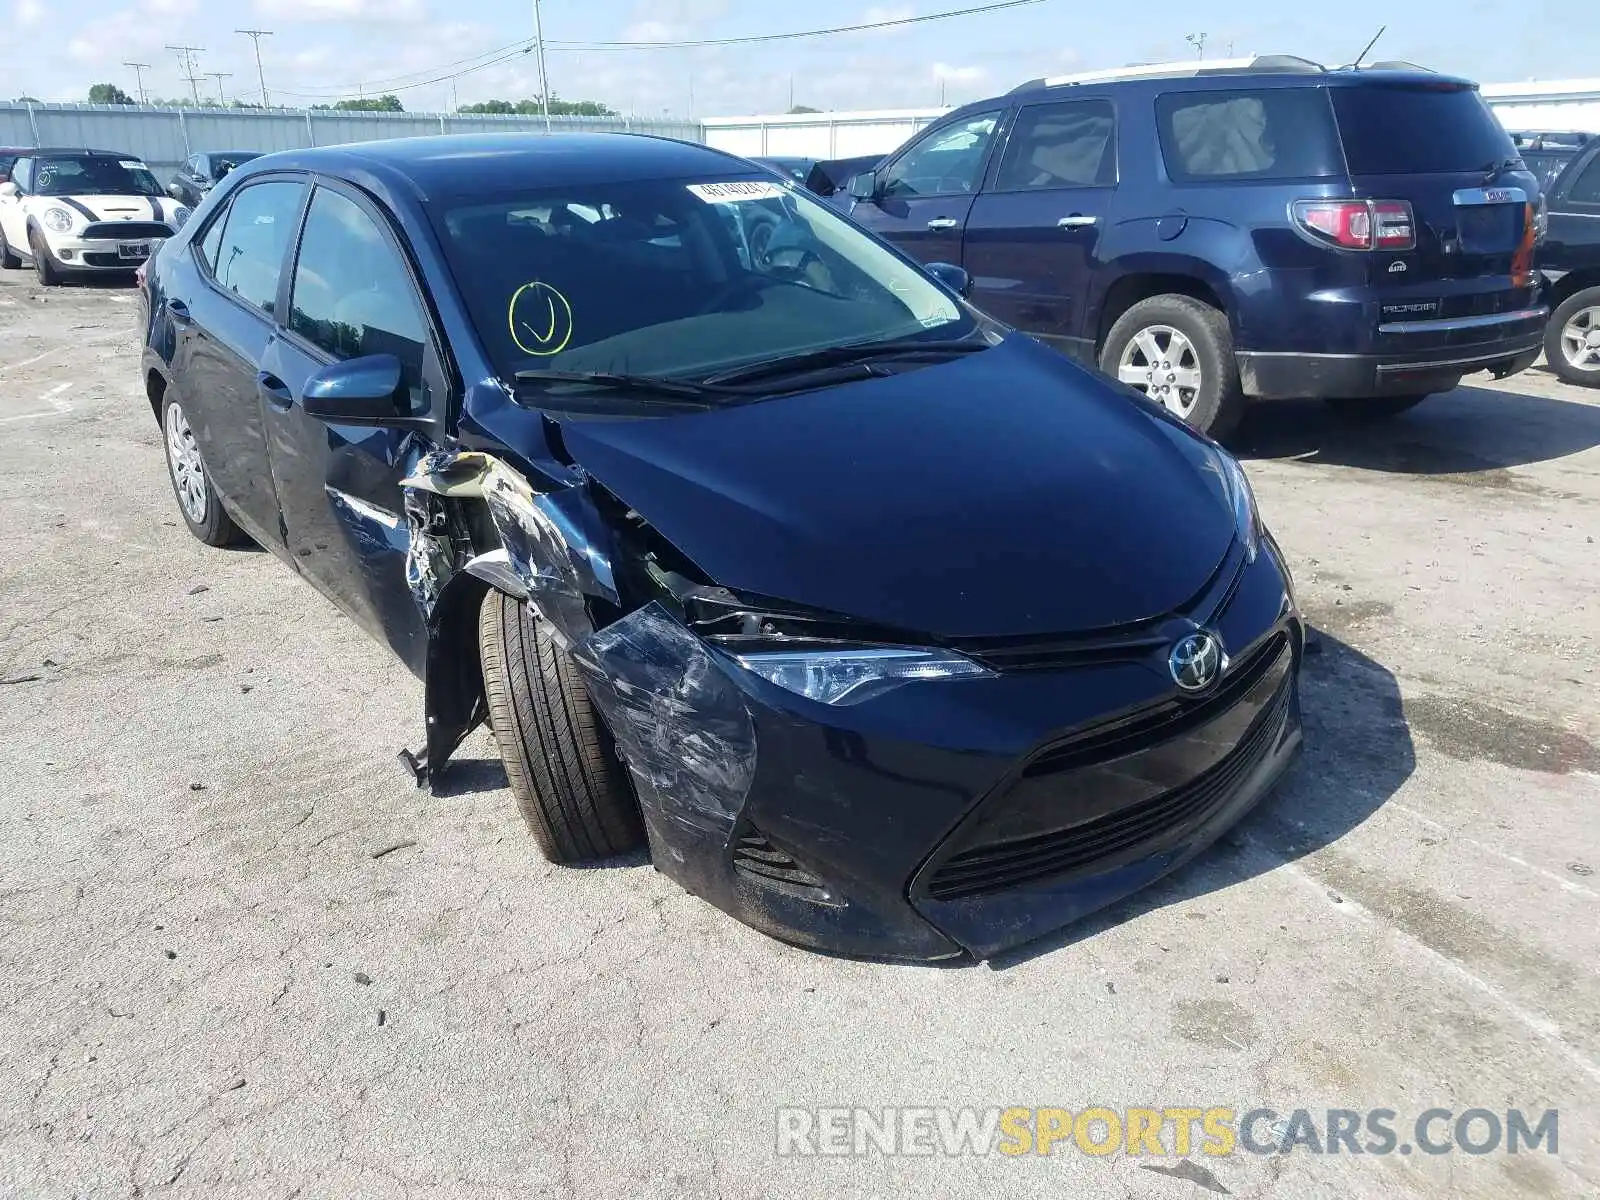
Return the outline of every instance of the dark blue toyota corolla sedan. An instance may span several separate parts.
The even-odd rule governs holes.
[[[218,547],[246,536],[272,551],[398,654],[426,682],[425,751],[403,756],[425,784],[480,721],[491,724],[513,792],[543,853],[558,863],[609,857],[646,841],[658,868],[733,915],[784,940],[837,952],[917,960],[990,955],[1057,928],[1150,882],[1208,845],[1269,789],[1299,750],[1302,626],[1285,566],[1234,458],[1146,401],[971,309],[959,267],[922,268],[771,173],[701,145],[610,135],[419,139],[270,155],[241,166],[216,188],[146,273],[143,373],[181,513],[196,536]]]

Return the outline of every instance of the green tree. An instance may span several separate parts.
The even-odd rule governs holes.
[[[88,94],[88,103],[92,104],[113,105],[132,105],[136,103],[132,97],[115,84],[109,83],[97,83],[90,88]]]
[[[516,102],[500,99],[489,100],[461,106],[457,111],[464,114],[490,114],[535,116],[542,115],[543,109],[539,97],[530,97]],[[592,100],[567,101],[552,95],[549,112],[553,115],[569,115],[601,117],[618,115],[615,110],[601,102]]]
[[[456,111],[465,114],[492,114],[503,115],[512,114],[517,111],[517,106],[508,101],[496,99],[462,106]]]
[[[822,110],[804,105],[796,105],[788,110],[788,115],[798,115],[819,113]]]
[[[342,100],[331,105],[313,105],[314,108],[331,108],[335,110],[352,111],[401,112],[405,110],[398,97],[392,94],[385,94],[377,97]]]

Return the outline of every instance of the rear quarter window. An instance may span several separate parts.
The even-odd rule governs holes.
[[[1179,182],[1234,180],[1281,180],[1338,176],[1344,169],[1325,88],[1306,87],[1227,91],[1206,91],[1162,94],[1156,98],[1157,121],[1163,156],[1170,178]]]
[[[1448,84],[1369,85],[1332,88],[1339,130],[1351,172],[1356,175],[1407,174],[1486,171],[1517,154],[1509,136],[1474,89]]]

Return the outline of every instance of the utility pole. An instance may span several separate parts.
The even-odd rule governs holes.
[[[1205,32],[1186,34],[1186,40],[1197,49],[1197,58],[1203,61],[1204,53],[1204,47],[1207,35]]]
[[[254,29],[235,29],[236,33],[251,37],[253,42],[256,62],[258,70],[258,82],[260,87],[261,101],[263,108],[270,107],[264,79],[260,49],[260,39],[264,36],[272,36],[273,31]]]
[[[218,93],[219,101],[222,107],[227,107],[227,102],[223,87],[222,81],[226,78],[231,77],[231,73],[223,72],[207,72],[206,74],[217,81]]]
[[[190,82],[192,93],[196,106],[200,103],[198,88],[198,80],[201,76],[195,70],[193,57],[195,53],[204,51],[203,47],[171,45],[164,47],[177,55],[180,67],[180,77]]]
[[[147,69],[152,69],[150,64],[131,62],[125,62],[121,65],[134,69],[136,74],[136,88],[138,92],[141,106],[147,104],[147,98],[142,79],[142,70]]]
[[[541,103],[547,133],[551,131],[551,122],[549,105],[550,97],[550,86],[546,67],[545,46],[542,31],[541,0],[534,0],[534,12],[538,66],[540,79]]]

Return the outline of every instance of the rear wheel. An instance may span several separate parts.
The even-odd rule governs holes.
[[[13,251],[6,239],[3,228],[0,228],[0,269],[14,270],[20,268],[22,264],[20,257]]]
[[[40,285],[48,287],[59,285],[62,281],[62,270],[49,250],[41,234],[36,230],[30,235],[30,249],[37,279]]]
[[[479,645],[491,729],[499,748],[511,790],[544,856],[555,863],[573,863],[620,855],[643,843],[643,829],[631,782],[569,656],[537,623],[526,605],[498,590],[489,590],[480,609]]]
[[[163,403],[162,423],[171,483],[185,522],[194,536],[209,546],[225,547],[243,540],[243,535],[226,511],[209,479],[194,434],[180,403],[169,397]]]
[[[1101,370],[1148,396],[1191,425],[1213,437],[1224,437],[1236,427],[1244,409],[1244,398],[1234,354],[1231,332],[1225,313],[1187,295],[1166,294],[1139,301],[1120,316],[1108,334],[1100,356]]]
[[[1600,387],[1600,286],[1582,290],[1569,297],[1558,306],[1548,321],[1545,336],[1545,354],[1548,365],[1564,381],[1588,387]]]
[[[1360,398],[1329,398],[1324,401],[1332,411],[1342,418],[1354,421],[1377,420],[1391,418],[1415,407],[1428,398],[1429,392],[1425,394]]]

